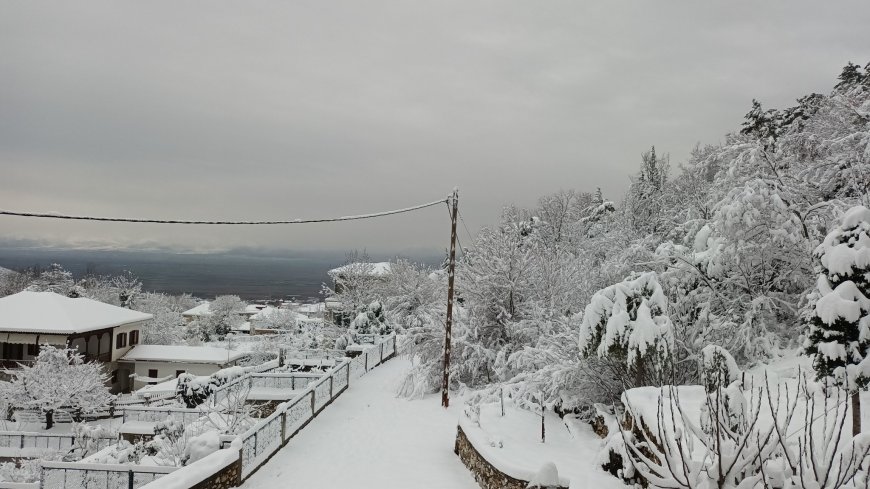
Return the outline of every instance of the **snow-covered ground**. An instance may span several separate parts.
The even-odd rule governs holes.
[[[453,451],[457,420],[462,407],[457,401],[448,411],[440,407],[440,399],[435,396],[413,401],[397,398],[395,394],[397,385],[404,371],[411,366],[405,358],[396,358],[373,370],[353,383],[347,392],[330,405],[241,487],[248,489],[278,489],[286,487],[344,487],[388,489],[425,488],[478,489],[478,485]]]
[[[500,416],[500,406],[496,403],[482,405],[476,421],[466,417],[461,418],[464,432],[475,447],[489,462],[508,475],[523,480],[532,480],[545,464],[555,464],[561,483],[571,488],[622,489],[626,487],[622,482],[603,471],[598,463],[598,455],[603,442],[592,430],[589,424],[572,418],[563,419],[549,411],[546,417],[546,443],[540,443],[541,426],[540,415],[514,407],[509,401],[505,406],[505,417]]]

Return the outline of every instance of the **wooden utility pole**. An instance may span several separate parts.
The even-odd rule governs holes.
[[[455,187],[451,199],[451,235],[448,268],[448,288],[447,307],[445,327],[445,336],[443,366],[442,393],[442,406],[446,408],[449,407],[449,377],[451,346],[451,335],[453,316],[455,265],[455,259],[457,236],[458,198],[458,189]]]

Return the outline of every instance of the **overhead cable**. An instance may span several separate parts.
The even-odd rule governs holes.
[[[137,223],[172,224],[207,225],[279,225],[335,222],[368,219],[410,212],[448,202],[450,199],[442,199],[435,201],[404,208],[358,215],[353,215],[330,218],[314,218],[279,220],[240,221],[214,220],[149,219],[139,218],[103,217],[70,215],[54,213],[22,212],[16,211],[0,210],[0,215],[4,215],[20,217],[41,218],[67,220],[76,220],[110,222]]]

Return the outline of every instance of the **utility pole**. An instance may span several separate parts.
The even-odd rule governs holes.
[[[451,198],[451,236],[448,267],[448,288],[447,307],[445,327],[445,336],[443,366],[442,395],[442,406],[446,408],[449,407],[449,377],[451,346],[451,334],[453,318],[454,287],[455,271],[455,259],[457,236],[458,198],[458,188],[454,188]]]

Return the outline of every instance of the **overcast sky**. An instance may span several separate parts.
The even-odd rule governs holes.
[[[764,1],[755,2],[643,1],[329,1],[183,2],[150,0],[146,2],[76,2],[8,1],[0,5],[0,208],[114,216],[196,219],[278,219],[352,214],[397,208],[441,198],[459,186],[463,216],[472,230],[496,220],[504,204],[532,205],[539,196],[564,188],[592,191],[597,185],[614,200],[623,194],[644,150],[653,144],[679,165],[697,142],[714,143],[738,127],[753,97],[770,107],[790,105],[795,98],[813,92],[828,92],[845,62],[870,62],[870,2]],[[295,249],[362,248],[377,250],[444,249],[450,236],[446,209],[439,207],[404,216],[356,223],[265,228],[211,228],[40,221],[0,216],[0,238],[84,245],[218,249],[240,246]]]

